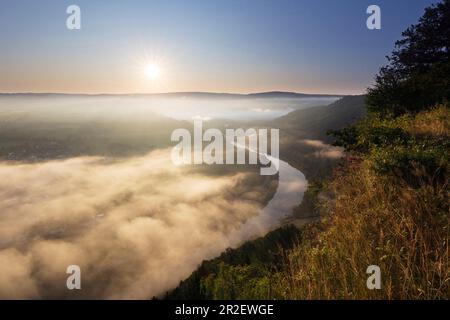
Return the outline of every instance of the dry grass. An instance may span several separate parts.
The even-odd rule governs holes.
[[[418,114],[412,122],[408,124],[407,131],[414,135],[421,135],[442,136],[449,137],[450,133],[450,114],[448,106],[444,105],[440,105],[429,111]]]
[[[308,236],[293,250],[286,254],[286,268],[282,273],[282,277],[275,287],[279,296],[288,299],[450,299],[449,231],[450,225],[448,172],[445,180],[437,182],[418,168],[416,174],[420,182],[413,187],[400,178],[378,175],[373,172],[370,160],[358,161],[351,158],[345,166],[339,170],[327,188],[334,196],[332,201],[325,201],[322,210],[327,213],[319,225],[312,225],[307,230]],[[411,122],[410,133],[445,136],[449,135],[448,109],[438,108],[418,116]],[[367,277],[366,270],[369,265],[379,265],[382,273],[382,290],[368,290],[366,284]]]

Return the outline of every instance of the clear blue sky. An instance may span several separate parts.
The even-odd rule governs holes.
[[[404,29],[418,20],[426,7],[437,1],[425,0],[245,0],[163,0],[159,1],[141,0],[76,0],[71,1],[45,0],[0,0],[0,92],[112,92],[198,91],[233,92],[250,92],[274,90],[326,93],[359,93],[372,83],[374,76]],[[366,28],[366,10],[369,4],[378,4],[382,11],[382,31],[371,31]],[[72,32],[66,28],[66,7],[74,3],[81,7],[82,30]],[[146,64],[157,64],[161,72],[160,78],[151,80],[145,77],[144,71]]]

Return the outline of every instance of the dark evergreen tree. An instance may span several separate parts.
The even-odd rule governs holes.
[[[437,4],[427,8],[417,24],[410,27],[402,33],[402,39],[396,42],[394,50],[389,58],[389,64],[381,69],[376,78],[375,86],[369,89],[367,99],[369,111],[374,111],[384,115],[389,114],[398,115],[408,112],[416,112],[432,106],[437,103],[448,101],[450,96],[450,0],[444,0]]]

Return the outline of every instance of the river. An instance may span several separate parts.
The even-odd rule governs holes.
[[[243,226],[232,235],[232,239],[242,239],[250,237],[252,238],[265,235],[269,231],[279,226],[281,221],[286,218],[291,216],[293,208],[297,206],[302,202],[304,193],[307,188],[307,181],[303,173],[290,165],[286,162],[268,155],[269,154],[262,154],[276,165],[278,162],[278,187],[273,197],[264,208],[262,208],[259,214],[246,221]],[[245,146],[239,145],[235,143],[236,148],[244,148],[251,152],[260,153]]]

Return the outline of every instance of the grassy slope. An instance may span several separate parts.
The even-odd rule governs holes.
[[[409,161],[414,167],[407,175],[395,168],[387,172],[379,169],[384,165],[391,169],[392,160],[402,154],[396,146],[396,142],[377,145],[367,157],[351,158],[339,169],[327,187],[334,195],[333,200],[323,203],[326,216],[322,223],[323,230],[291,251],[282,280],[279,285],[284,297],[297,299],[322,298],[329,299],[342,298],[433,299],[450,297],[449,232],[449,218],[448,159],[450,131],[450,112],[448,107],[441,106],[436,109],[390,121],[390,127],[399,129],[409,134],[411,140],[407,142]],[[369,291],[366,286],[366,268],[373,264],[381,266],[382,275],[382,290]],[[429,156],[420,166],[416,158],[417,150]],[[443,148],[437,152],[423,141],[434,141]],[[431,173],[426,167],[432,158],[437,165]]]
[[[283,247],[276,253],[271,251],[256,260],[247,259],[242,248],[227,253],[240,255],[239,263],[232,263],[220,257],[205,263],[211,266],[206,272],[196,272],[187,280],[197,284],[196,298],[233,299],[237,298],[256,299],[339,299],[343,298],[360,299],[376,298],[399,299],[450,299],[448,156],[450,152],[450,112],[448,106],[439,106],[432,110],[391,120],[377,121],[372,119],[361,122],[362,129],[368,129],[372,135],[362,135],[363,143],[369,144],[369,150],[362,156],[351,156],[335,170],[335,175],[322,188],[329,196],[315,202],[323,217],[321,221],[304,227],[299,235],[298,245]],[[366,286],[366,268],[371,265],[379,265],[382,273],[382,290],[368,290]],[[192,292],[186,291],[186,283],[182,283],[170,298],[192,298]],[[380,139],[388,132],[390,140]]]

